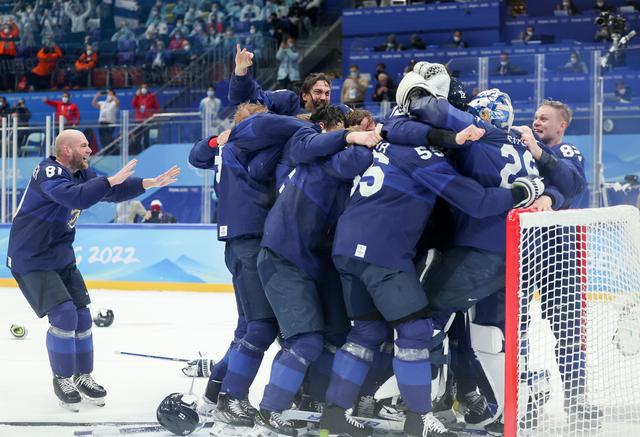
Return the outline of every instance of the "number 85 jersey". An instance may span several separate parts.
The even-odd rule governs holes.
[[[505,188],[485,188],[473,179],[465,177],[457,172],[441,151],[435,148],[421,147],[414,148],[395,144],[381,143],[375,149],[373,163],[360,179],[355,180],[351,199],[338,222],[332,255],[340,255],[362,260],[380,266],[409,272],[414,271],[413,261],[416,245],[428,220],[438,196],[470,215],[478,218],[503,214],[513,207],[512,191]]]
[[[72,173],[52,156],[41,162],[35,169],[24,192],[11,226],[8,248],[7,265],[13,272],[26,273],[33,271],[49,271],[62,268],[76,261],[72,245],[75,235],[75,226],[81,211],[103,200],[117,202],[131,199],[143,193],[142,179],[131,176],[121,184],[111,187],[106,177],[100,177],[90,168]]]

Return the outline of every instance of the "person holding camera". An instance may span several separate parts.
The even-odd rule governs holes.
[[[149,210],[148,209],[141,223],[177,223],[176,218],[172,215],[162,210],[162,204],[159,200],[155,199],[151,202]]]
[[[94,108],[99,109],[99,114],[98,121],[100,126],[99,129],[99,134],[100,144],[103,149],[113,141],[113,134],[115,130],[115,125],[117,121],[117,114],[120,107],[120,102],[114,90],[111,88],[106,91],[98,91],[94,97],[91,104]],[[101,95],[106,97],[104,101],[97,101]]]
[[[280,46],[280,47],[276,54],[276,58],[279,62],[277,77],[278,83],[278,88],[287,89],[293,84],[300,81],[299,61],[300,55],[295,46],[295,39],[289,36]]]
[[[37,55],[38,63],[31,71],[31,82],[35,89],[47,89],[51,88],[51,76],[56,67],[58,59],[62,58],[63,54],[60,48],[53,42],[48,42],[43,44],[43,47],[38,51]]]

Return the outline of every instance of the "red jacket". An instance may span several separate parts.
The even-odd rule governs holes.
[[[19,38],[19,30],[16,24],[12,22],[10,32],[6,33],[2,30],[0,30],[0,55],[7,56],[15,57],[17,53],[17,47],[16,42]]]
[[[91,70],[97,66],[98,60],[98,56],[95,52],[90,55],[86,55],[88,54],[84,51],[81,56],[77,59],[75,63],[75,67],[76,71],[86,71]]]
[[[149,92],[144,95],[142,94],[136,95],[133,97],[131,105],[135,110],[135,121],[142,121],[147,119],[154,115],[155,113],[159,112],[160,108],[156,95],[153,93]]]
[[[77,126],[80,121],[80,116],[78,108],[75,103],[64,103],[61,101],[55,101],[47,99],[45,103],[56,108],[56,121],[55,119],[56,126],[59,121],[59,117],[62,116],[65,118],[65,127],[70,126]]]

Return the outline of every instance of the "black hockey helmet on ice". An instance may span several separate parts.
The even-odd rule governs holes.
[[[461,81],[455,77],[451,77],[450,86],[448,95],[447,99],[450,104],[460,110],[466,111],[470,100]]]
[[[188,435],[200,429],[204,425],[200,422],[197,410],[197,405],[195,396],[189,394],[173,393],[163,399],[157,409],[156,416],[159,423],[166,429],[176,435]]]
[[[110,309],[101,309],[98,313],[93,319],[94,324],[99,327],[107,327],[113,324],[114,318],[114,312]]]

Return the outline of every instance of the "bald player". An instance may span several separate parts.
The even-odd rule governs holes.
[[[62,406],[77,412],[80,401],[84,398],[100,406],[104,405],[105,389],[94,381],[91,375],[93,368],[92,318],[88,307],[90,300],[86,285],[77,267],[73,246],[76,223],[82,211],[101,201],[117,202],[132,199],[151,187],[161,187],[175,182],[181,170],[175,166],[157,177],[144,179],[132,176],[138,161],[132,160],[111,177],[100,177],[89,167],[90,147],[82,131],[69,129],[59,134],[55,142],[55,155],[47,157],[35,168],[15,214],[10,231],[7,264],[26,299],[38,317],[48,316],[50,325],[46,338],[46,345],[53,374],[54,391]]]

